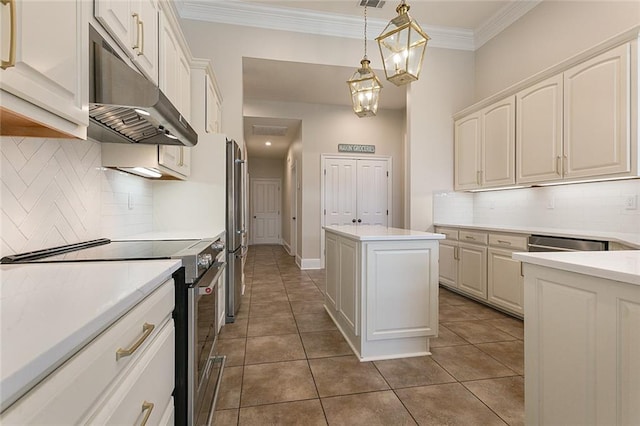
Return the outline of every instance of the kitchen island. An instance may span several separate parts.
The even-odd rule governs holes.
[[[444,235],[381,226],[359,225],[325,226],[326,271],[325,308],[359,359],[365,361],[429,355],[429,338],[438,335],[438,240],[444,239]]]
[[[640,424],[640,313],[640,251],[608,251],[606,252],[514,253],[513,258],[523,262],[525,301],[525,420],[526,425],[551,424]]]

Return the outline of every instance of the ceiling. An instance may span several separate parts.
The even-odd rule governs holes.
[[[178,11],[183,18],[257,27],[357,38],[362,38],[363,7],[359,6],[360,0],[333,0],[311,1],[294,0],[280,1],[253,1],[237,0],[224,2],[204,0],[178,0],[177,5]],[[474,50],[538,4],[542,0],[503,0],[495,1],[473,0],[458,1],[406,0],[410,7],[410,13],[432,38],[430,46],[469,50]],[[356,67],[341,67],[250,58],[243,58],[243,92],[245,99],[326,104],[351,106],[346,81],[353,73]],[[281,158],[285,156],[288,145],[296,134],[301,121],[284,118],[244,117],[244,136],[250,156]],[[380,8],[367,7],[370,34],[380,33],[390,19],[396,16],[395,9],[400,0],[389,0]],[[406,90],[384,82],[380,100],[380,108],[404,109],[406,101]],[[253,125],[282,126],[292,129],[285,136],[255,135],[252,130]],[[267,140],[273,144],[268,147],[264,145]],[[376,70],[377,75],[382,75],[382,71]],[[307,81],[315,81],[312,86]]]

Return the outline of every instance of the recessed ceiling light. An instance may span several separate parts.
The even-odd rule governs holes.
[[[268,142],[265,142],[266,147],[267,146],[271,146],[271,142],[270,141],[266,141]]]

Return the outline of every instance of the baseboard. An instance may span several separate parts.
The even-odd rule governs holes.
[[[303,270],[322,269],[322,264],[321,259],[317,258],[318,259],[301,259],[299,263],[298,261],[298,257],[296,255],[296,262],[300,268],[301,269]]]
[[[283,240],[282,243],[282,245],[286,251],[290,256],[293,256],[293,253],[290,246],[287,242]]]

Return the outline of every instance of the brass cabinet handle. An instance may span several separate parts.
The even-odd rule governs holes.
[[[133,344],[129,349],[123,349],[121,348],[116,351],[116,361],[124,357],[131,356],[150,335],[153,331],[156,326],[152,324],[146,323],[143,326],[143,334],[140,339]]]
[[[561,157],[557,155],[555,168],[556,174],[557,174],[561,176],[562,175],[561,164]]]
[[[455,247],[454,248],[454,260],[459,260],[459,247],[457,246]]]
[[[511,245],[511,242],[503,240],[497,240],[498,243],[502,244]]]
[[[144,417],[141,423],[141,426],[145,426],[147,423],[152,412],[155,404],[147,401],[144,401],[142,405],[142,412],[146,412]]]
[[[466,237],[465,235],[465,239],[474,240],[475,242],[475,237],[467,235]]]
[[[478,170],[476,173],[476,181],[477,185],[480,185],[480,177],[481,171]]]
[[[138,56],[140,56],[144,55],[144,23],[141,19],[138,23],[138,35],[140,39],[140,44],[139,42],[140,47],[139,49]]]
[[[9,4],[10,12],[10,33],[11,31],[10,44],[9,57],[8,61],[2,60],[0,66],[2,70],[15,66],[16,48],[16,27],[17,23],[16,16],[16,0],[1,0],[3,6]]]
[[[133,12],[135,13],[132,13],[132,17],[135,21],[136,36],[136,40],[134,46],[133,44],[132,49],[139,49],[140,47],[140,42],[139,25],[140,19],[138,13]]]

